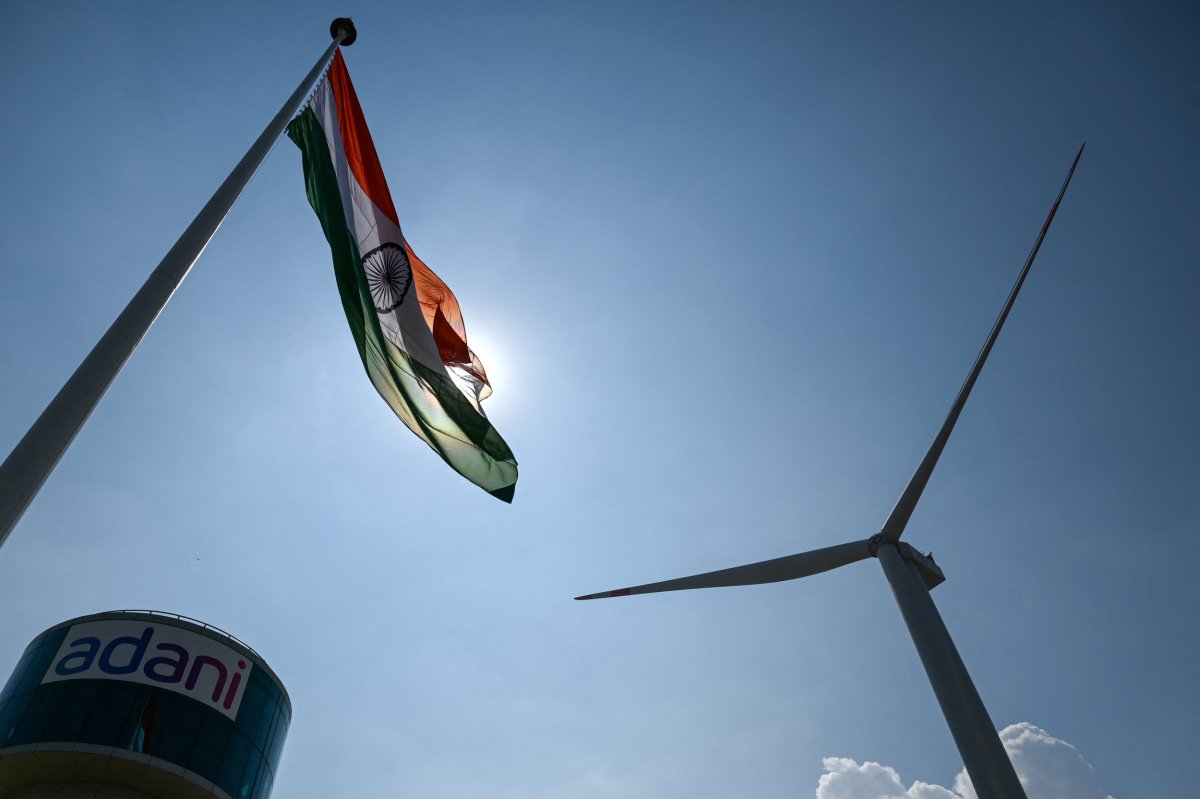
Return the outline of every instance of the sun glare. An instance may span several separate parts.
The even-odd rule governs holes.
[[[485,410],[498,410],[502,407],[510,407],[514,405],[519,395],[519,387],[521,383],[521,365],[516,346],[511,346],[512,338],[485,323],[472,323],[468,329],[469,344],[483,365],[494,393],[485,402]]]

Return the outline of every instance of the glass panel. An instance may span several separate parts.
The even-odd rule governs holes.
[[[256,734],[269,701],[269,689],[267,684],[262,681],[257,670],[252,672],[245,688],[237,718],[237,726],[252,739],[256,739]]]
[[[0,692],[0,700],[6,699],[18,692],[18,686],[21,685],[23,676],[35,658],[37,653],[37,648],[31,645],[23,654],[13,671],[2,692]]]
[[[243,786],[241,780],[243,774],[252,749],[249,737],[238,730],[234,730],[224,757],[219,774],[215,782],[228,793],[236,799],[240,799]]]
[[[40,682],[65,636],[66,630],[53,633],[43,639],[36,639],[26,649],[8,681],[0,698],[8,698],[17,693],[34,689]]]
[[[131,716],[132,728],[126,747],[133,751],[151,753],[154,743],[154,736],[169,705],[172,694],[150,686],[144,693],[141,701],[134,704]]]
[[[153,755],[169,761],[187,767],[192,750],[204,717],[205,709],[199,702],[170,692],[164,692],[164,696],[170,695],[173,703],[168,713],[164,713],[161,725],[155,732]]]
[[[252,794],[252,790],[260,768],[263,764],[262,754],[256,747],[252,747],[248,760],[245,771],[242,777],[238,793],[236,794],[235,799],[250,799]]]
[[[134,731],[130,745],[130,749],[148,754],[154,754],[166,719],[169,715],[176,700],[176,694],[152,686],[136,721]]]
[[[48,636],[42,640],[32,661],[29,668],[23,676],[23,685],[33,688],[40,684],[54,657],[66,636],[66,630],[62,630]]]
[[[278,715],[278,704],[273,700],[268,702],[264,708],[258,725],[252,736],[255,743],[264,753],[269,751],[270,736],[275,724],[276,718]]]
[[[32,693],[29,703],[21,717],[17,720],[16,729],[9,741],[9,745],[16,745],[41,741],[40,735],[50,718],[55,706],[64,690],[63,683],[46,686]]]
[[[40,736],[39,741],[77,741],[99,692],[99,686],[92,682],[79,681],[62,683],[62,696]]]
[[[141,729],[141,721],[152,691],[157,690],[148,686],[131,685],[135,690],[126,715],[117,731],[114,746],[125,748],[133,748],[135,743],[140,747],[144,742],[144,736]]]
[[[16,725],[32,697],[30,693],[15,695],[8,703],[0,717],[0,746],[15,745],[16,741],[12,739],[16,732]]]
[[[131,735],[122,735],[126,720],[136,703],[139,712],[145,700],[142,687],[134,684],[111,681],[96,681],[92,684],[97,686],[98,694],[78,739],[81,742],[101,745],[125,747],[129,742]]]
[[[252,794],[253,799],[262,799],[269,795],[273,782],[273,770],[270,765],[264,762],[259,772]]]
[[[278,710],[277,719],[267,755],[269,763],[274,767],[278,765],[282,748],[285,741],[288,727],[289,715],[281,702]]]
[[[274,712],[270,714],[269,718],[270,722],[262,749],[265,757],[269,758],[269,754],[271,750],[271,742],[279,723],[281,716],[278,705],[274,705]]]
[[[230,720],[219,712],[202,709],[203,721],[196,739],[187,768],[211,781],[215,780],[225,752],[233,724]]]
[[[46,660],[52,659],[54,652],[46,655],[40,645],[37,650],[33,651],[27,660],[23,659],[23,669],[14,687],[14,694],[34,690],[40,683],[47,665]]]

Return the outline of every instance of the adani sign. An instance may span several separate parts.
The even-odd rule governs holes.
[[[80,679],[99,679],[131,682],[160,687],[186,695],[222,713],[231,719],[235,719],[244,691],[245,680],[254,666],[248,658],[209,637],[174,626],[131,620],[100,620],[71,626],[41,683]]]

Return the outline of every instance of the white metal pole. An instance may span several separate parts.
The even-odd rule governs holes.
[[[2,545],[108,388],[198,258],[320,74],[324,71],[339,45],[350,45],[357,36],[352,21],[341,17],[331,24],[332,42],[278,112],[77,369],[0,466],[0,545]]]
[[[979,799],[1026,799],[1026,795],[994,726],[915,565],[904,559],[895,543],[885,539],[879,543],[876,552],[966,768]]]

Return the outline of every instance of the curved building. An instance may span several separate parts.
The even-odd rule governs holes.
[[[150,611],[114,611],[76,618],[51,628],[32,640],[0,696],[0,799],[145,799],[150,796],[177,799],[265,799],[269,794],[291,716],[290,699],[276,675],[252,648],[227,633],[193,619]]]

